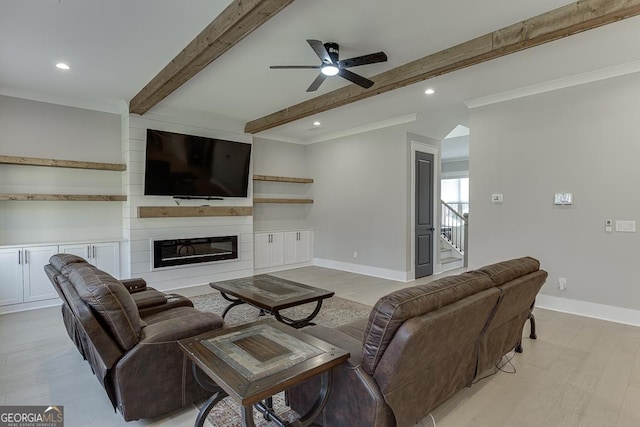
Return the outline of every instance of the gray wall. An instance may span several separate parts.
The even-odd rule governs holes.
[[[253,166],[254,174],[309,178],[314,178],[307,166],[306,146],[254,137],[253,150]],[[304,204],[254,204],[254,227],[255,231],[303,229],[310,228],[308,216],[313,206]],[[283,183],[254,181],[254,197],[297,198],[313,198],[314,184]]]
[[[69,160],[122,163],[120,115],[111,114],[9,97],[0,96],[0,154],[7,155]],[[18,244],[120,239],[122,235],[122,202],[79,202],[1,201],[0,206],[0,244]],[[13,165],[0,165],[0,193],[102,194],[122,194],[122,173],[104,171]]]
[[[307,161],[309,170],[315,181],[313,188],[315,202],[310,213],[310,222],[315,230],[315,257],[320,259],[367,266],[406,273],[407,226],[408,144],[406,138],[406,126],[399,125],[307,146]],[[358,251],[358,258],[353,258],[353,251]]]
[[[640,112],[640,78],[637,74],[574,87],[471,110],[470,179],[470,268],[517,256],[529,255],[539,258],[550,275],[542,292],[549,295],[640,310],[640,289],[637,278],[637,262],[640,239],[637,233],[604,233],[604,219],[640,219],[640,201],[636,189],[640,179],[638,160],[640,156],[640,130],[637,125]],[[575,205],[568,207],[553,206],[553,195],[558,192],[573,192]],[[491,193],[504,193],[504,204],[497,205],[490,202]],[[558,277],[567,278],[567,292],[558,291]]]
[[[442,179],[453,178],[463,178],[469,176],[469,160],[446,161],[442,160]]]

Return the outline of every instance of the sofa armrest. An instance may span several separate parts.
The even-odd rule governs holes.
[[[170,342],[174,342],[179,340],[188,338],[216,329],[221,328],[223,324],[223,319],[218,315],[214,313],[201,312],[191,307],[178,307],[170,310],[172,317],[165,320],[155,321],[151,318],[147,319],[148,325],[143,328],[141,338],[138,345],[155,344]]]
[[[118,361],[115,368],[111,373],[111,383],[119,403],[119,410],[126,421],[154,417],[182,407],[190,403],[210,396],[209,392],[199,387],[193,376],[191,361],[177,343],[179,339],[188,338],[222,326],[222,318],[216,314],[200,312],[191,307],[179,307],[150,316],[148,325],[143,328],[140,341]]]
[[[375,380],[364,371],[362,364],[362,342],[350,335],[339,330],[322,326],[313,326],[308,328],[304,328],[303,331],[350,352],[350,357],[348,361],[334,368],[332,374],[332,390],[322,414],[314,421],[325,426],[340,425],[349,425],[370,426],[374,427],[395,425],[394,415],[381,394]],[[320,381],[318,375],[304,382],[286,390],[286,396],[290,407],[299,413],[306,413],[314,403],[320,389]]]
[[[121,282],[130,293],[140,292],[146,289],[147,285],[146,281],[142,278],[134,278],[130,279],[124,279],[120,280]]]

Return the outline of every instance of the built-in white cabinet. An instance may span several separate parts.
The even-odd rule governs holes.
[[[4,305],[15,304],[23,302],[23,286],[22,257],[22,248],[2,248],[0,251],[0,305]]]
[[[83,258],[101,270],[106,272],[116,278],[120,277],[120,262],[119,242],[106,242],[90,243],[65,244],[59,246],[59,252],[64,253],[73,254]]]
[[[33,307],[32,302],[54,299],[58,297],[57,293],[44,270],[44,266],[49,263],[50,257],[58,253],[70,253],[80,256],[100,269],[117,278],[120,278],[120,259],[119,242],[97,242],[95,243],[87,243],[40,245],[26,246],[22,247],[14,246],[0,247],[0,306],[6,306],[16,304],[23,304],[28,307]]]
[[[274,233],[256,233],[254,236],[254,267],[256,270],[260,269],[276,267],[284,264],[284,236],[282,232],[278,232]]]
[[[254,234],[254,266],[255,270],[269,269],[273,271],[283,268],[290,265],[307,263],[311,261],[312,253],[312,232],[309,230],[298,230],[294,231],[262,232]]]
[[[310,238],[311,232],[307,230],[301,231],[289,231],[284,233],[285,248],[284,261],[285,264],[296,264],[309,262],[311,259],[310,255],[311,251],[311,240]]]
[[[35,246],[22,248],[18,247],[0,248],[0,305],[16,304],[56,298],[57,294],[44,271],[44,265],[48,264],[49,258],[57,252],[58,246],[52,245],[50,246]]]

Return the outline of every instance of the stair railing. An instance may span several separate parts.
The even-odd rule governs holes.
[[[468,267],[468,213],[461,214],[450,205],[443,201],[441,201],[442,208],[441,225],[440,234],[446,240],[463,255],[463,266]]]

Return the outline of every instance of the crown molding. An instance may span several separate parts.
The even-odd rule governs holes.
[[[16,98],[46,103],[76,108],[101,112],[116,114],[121,115],[122,103],[125,101],[116,100],[105,102],[67,97],[48,93],[30,90],[5,87],[0,87],[0,95]]]
[[[563,78],[525,87],[466,101],[465,104],[471,109],[512,100],[562,89],[617,77],[640,72],[640,60],[628,63],[619,65]]]

